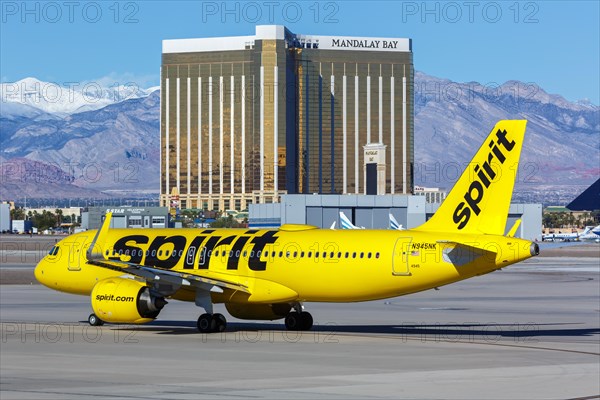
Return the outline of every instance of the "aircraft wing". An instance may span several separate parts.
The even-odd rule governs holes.
[[[222,289],[230,289],[250,293],[247,287],[243,285],[225,280],[205,277],[200,275],[183,273],[175,271],[154,267],[150,267],[117,260],[112,260],[88,259],[88,263],[97,266],[121,272],[139,277],[149,282],[170,284],[180,286],[194,287],[215,292],[222,292]]]

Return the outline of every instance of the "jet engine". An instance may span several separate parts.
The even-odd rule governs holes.
[[[163,297],[158,297],[151,294],[150,288],[143,283],[135,280],[122,278],[110,278],[99,281],[94,287],[91,296],[91,305],[96,316],[103,321],[114,323],[126,323],[141,324],[149,322],[156,318],[163,307],[167,303]]]
[[[283,318],[287,316],[291,309],[291,305],[287,303],[263,304],[232,303],[231,303],[226,303],[225,305],[228,312],[235,318],[247,320],[275,320]]]

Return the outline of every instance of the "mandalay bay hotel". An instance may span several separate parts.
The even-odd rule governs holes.
[[[282,194],[407,194],[412,192],[413,138],[413,59],[410,39],[308,35],[293,33],[282,25],[257,26],[255,35],[247,36],[163,40],[161,76],[161,205],[167,206],[174,187],[179,194],[182,208],[197,208],[211,210],[246,209],[249,204],[278,202]]]

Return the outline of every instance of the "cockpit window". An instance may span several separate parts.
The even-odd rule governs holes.
[[[53,246],[51,250],[49,251],[48,255],[53,256],[57,255],[58,251],[59,251],[59,247],[57,246]]]

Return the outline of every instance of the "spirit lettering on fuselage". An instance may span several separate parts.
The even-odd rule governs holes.
[[[267,262],[260,260],[260,256],[265,247],[270,244],[274,244],[279,239],[276,235],[279,231],[267,231],[260,235],[258,230],[249,230],[239,235],[223,236],[213,235],[214,230],[203,230],[200,235],[193,237],[189,244],[185,236],[180,235],[168,236],[156,236],[145,251],[140,247],[149,243],[150,237],[143,235],[131,235],[123,237],[116,241],[111,252],[109,252],[109,259],[119,260],[122,255],[130,256],[129,263],[173,269],[183,257],[183,269],[194,269],[196,264],[198,269],[208,269],[211,256],[221,247],[232,246],[228,252],[227,265],[227,270],[238,270],[239,262],[244,247],[250,242],[253,246],[249,251],[248,268],[255,271],[265,271]],[[163,249],[164,245],[168,245],[169,250]]]
[[[474,168],[477,177],[471,183],[467,191],[463,197],[465,201],[459,203],[456,208],[453,215],[453,220],[459,230],[465,228],[471,217],[471,213],[475,213],[475,215],[479,215],[481,211],[479,204],[483,198],[487,189],[492,184],[496,174],[492,167],[492,162],[494,159],[502,165],[506,160],[506,155],[502,151],[498,145],[499,144],[508,152],[512,151],[516,144],[514,140],[510,141],[506,138],[507,134],[506,130],[498,130],[496,133],[496,142],[492,139],[488,145],[491,150],[488,155],[487,159],[481,167],[478,163]]]

